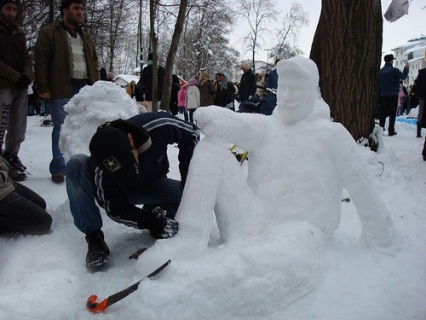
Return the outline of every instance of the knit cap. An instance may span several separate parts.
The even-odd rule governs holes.
[[[0,8],[9,3],[15,3],[18,7],[19,5],[19,1],[17,0],[0,0]]]
[[[61,4],[60,10],[61,14],[64,8],[69,8],[72,3],[82,4],[83,6],[85,5],[85,1],[81,0],[63,0]]]
[[[125,191],[129,190],[138,182],[139,176],[139,168],[133,153],[127,133],[131,133],[136,147],[139,153],[143,152],[150,146],[151,142],[148,132],[144,129],[138,131],[130,132],[135,129],[131,126],[138,127],[126,121],[120,119],[112,122],[109,122],[99,127],[97,131],[93,136],[90,142],[89,147],[91,157],[99,168],[112,177],[120,186]],[[125,129],[132,128],[129,130]]]

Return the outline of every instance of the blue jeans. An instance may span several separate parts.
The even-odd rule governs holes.
[[[66,167],[63,155],[59,147],[59,143],[61,130],[61,126],[64,122],[65,118],[67,114],[64,109],[65,104],[69,102],[70,98],[64,98],[62,99],[53,99],[49,101],[50,112],[53,124],[52,137],[52,153],[53,157],[51,163],[50,161],[49,170],[51,174],[58,173],[66,174]],[[72,96],[76,95],[85,84],[78,85],[74,84],[72,87]]]
[[[82,232],[87,234],[101,229],[103,224],[101,215],[98,207],[95,202],[95,188],[91,171],[89,165],[89,158],[87,155],[79,154],[72,157],[67,164],[67,172],[66,187],[70,205],[71,212],[74,218],[74,224]],[[169,179],[165,177],[158,180],[149,186],[134,188],[128,195],[128,201],[133,204],[144,204],[144,207],[151,211],[154,208],[158,206],[167,211],[167,217],[174,218],[180,203],[182,195],[182,190],[180,187],[180,181]]]

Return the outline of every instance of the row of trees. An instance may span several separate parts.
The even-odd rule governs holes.
[[[237,17],[242,16],[253,26],[247,36],[250,40],[248,46],[253,53],[253,61],[255,61],[255,52],[260,47],[264,33],[269,32],[266,27],[266,23],[277,16],[273,0],[258,0],[240,1],[238,8],[233,9],[233,2],[228,0],[97,0],[85,0],[85,26],[95,43],[101,66],[115,74],[124,73],[130,74],[145,61],[148,53],[153,51],[155,64],[166,65],[166,89],[171,83],[171,76],[173,72],[187,78],[198,75],[200,69],[207,68],[211,73],[222,72],[231,75],[238,64],[240,55],[229,42],[229,37]],[[20,10],[22,25],[26,32],[31,52],[34,48],[39,30],[44,25],[51,22],[60,15],[59,8],[62,0],[28,0],[22,2]],[[291,35],[298,26],[290,22],[287,31],[281,30],[280,41],[277,40],[277,48],[286,46],[289,52],[293,47],[282,38],[283,33]],[[162,101],[164,109],[168,107],[169,92],[164,92]],[[293,49],[294,54],[298,53],[298,49]],[[282,21],[288,21],[285,16]]]
[[[102,66],[114,73],[133,73],[133,69],[140,65],[140,60],[145,60],[149,51],[156,49],[159,64],[164,65],[169,57],[170,48],[173,47],[174,62],[173,71],[185,77],[196,75],[201,68],[207,68],[213,72],[224,72],[232,75],[240,55],[229,42],[229,37],[237,17],[243,17],[250,25],[250,29],[245,38],[249,50],[253,52],[253,61],[255,61],[255,52],[261,47],[264,36],[276,38],[276,47],[271,56],[283,58],[301,53],[296,44],[298,30],[308,23],[307,15],[300,4],[294,3],[289,13],[283,17],[283,27],[279,30],[270,30],[267,23],[278,17],[273,0],[241,0],[236,10],[231,0],[184,0],[85,0],[85,27],[94,39]],[[39,29],[59,16],[59,8],[62,0],[27,0],[21,2],[21,23],[26,32],[30,51],[34,49]],[[179,24],[181,29],[177,39],[175,31]]]

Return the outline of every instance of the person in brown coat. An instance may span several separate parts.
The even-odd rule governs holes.
[[[49,169],[54,183],[63,183],[66,170],[64,158],[59,148],[60,129],[67,115],[63,107],[83,86],[92,84],[99,79],[98,58],[95,50],[95,46],[87,32],[82,28],[84,5],[83,0],[63,0],[61,7],[61,17],[53,23],[43,28],[39,33],[35,49],[35,78],[40,98],[49,101],[53,125],[52,140],[52,149],[53,157]]]
[[[198,84],[198,87],[200,91],[200,107],[214,105],[214,99],[213,99],[215,91],[213,85],[212,81],[210,80],[209,75],[207,71],[204,71],[201,75],[201,77]]]
[[[3,156],[10,166],[10,175],[12,179],[19,181],[23,180],[27,177],[25,172],[26,168],[22,163],[18,156],[21,144],[25,138],[27,120],[28,92],[27,94],[28,86],[33,79],[32,62],[28,53],[25,36],[23,30],[17,26],[15,22],[18,6],[18,0],[1,0],[0,5],[0,113],[0,156],[2,152],[3,143],[5,143]]]

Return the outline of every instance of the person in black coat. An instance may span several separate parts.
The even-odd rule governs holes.
[[[148,107],[148,111],[153,111],[152,102],[152,94],[153,84],[152,86],[153,64],[152,60],[153,58],[153,54],[149,52],[148,59],[148,65],[142,70],[140,79],[139,84],[143,89]],[[158,107],[160,106],[162,97],[163,86],[165,74],[165,70],[162,66],[158,65],[157,68],[157,103]]]
[[[404,68],[403,73],[397,68],[393,67],[393,61],[396,58],[391,54],[384,56],[385,65],[380,69],[379,74],[380,105],[380,116],[379,125],[384,130],[386,119],[389,116],[388,132],[389,136],[393,136],[397,134],[394,128],[397,109],[399,104],[398,101],[398,96],[400,89],[400,80],[403,80],[407,78],[409,70],[408,63]]]
[[[172,78],[172,86],[171,91],[170,104],[169,109],[172,114],[173,115],[177,115],[178,111],[178,105],[177,107],[178,101],[178,92],[180,89],[180,81],[177,75],[173,73]]]
[[[419,70],[418,76],[416,80],[417,93],[419,98],[418,127],[420,122],[421,123],[421,127],[426,128],[426,118],[424,115],[424,108],[426,97],[426,68],[424,68]],[[426,138],[425,136],[425,141],[422,152],[423,160],[426,161]],[[420,131],[418,131],[418,137],[420,136],[421,137]]]
[[[154,238],[171,238],[177,233],[178,225],[174,218],[179,206],[193,152],[199,138],[198,128],[194,124],[183,121],[165,112],[149,112],[137,115],[127,120],[118,119],[104,124],[98,128],[89,145],[90,157],[81,154],[73,156],[67,164],[67,176],[66,183],[70,206],[76,227],[85,234],[88,245],[86,264],[87,268],[98,268],[109,261],[109,249],[104,240],[100,210],[95,203],[95,199],[113,221],[139,229],[148,229]],[[168,146],[177,143],[179,150],[179,168],[181,176],[181,181],[168,178],[169,164],[167,153]],[[135,205],[143,204],[142,208]]]
[[[240,102],[243,102],[247,100],[252,96],[255,95],[257,87],[256,86],[256,76],[254,75],[252,70],[247,62],[245,62],[241,64],[241,69],[244,72],[241,78],[239,86],[239,98]]]

